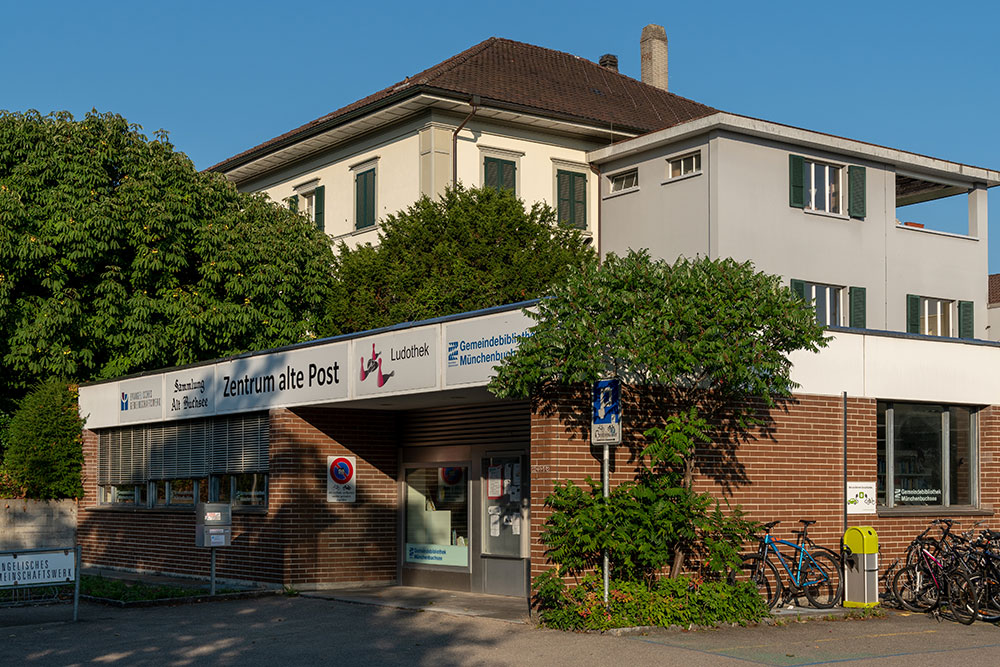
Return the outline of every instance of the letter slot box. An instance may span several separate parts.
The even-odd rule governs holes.
[[[196,547],[226,547],[231,546],[231,505],[223,503],[198,503],[196,507]]]

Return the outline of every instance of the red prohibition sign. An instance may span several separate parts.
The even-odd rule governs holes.
[[[330,467],[330,475],[334,482],[342,485],[348,483],[353,479],[354,469],[350,461],[342,456],[334,460]]]

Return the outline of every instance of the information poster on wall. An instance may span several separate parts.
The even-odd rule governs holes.
[[[492,499],[500,498],[503,494],[502,477],[503,465],[490,465],[488,469],[487,498]]]
[[[876,482],[847,482],[847,495],[846,499],[847,507],[847,514],[876,514]]]

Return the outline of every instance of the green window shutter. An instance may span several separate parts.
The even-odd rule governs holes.
[[[798,208],[805,208],[806,203],[805,188],[805,162],[803,156],[789,155],[789,173],[790,195],[790,206]]]
[[[494,158],[486,157],[484,160],[484,186],[499,189],[500,185],[500,160]]]
[[[921,297],[917,295],[908,294],[906,298],[907,299],[906,328],[907,333],[920,333]]]
[[[484,186],[499,189],[501,188],[510,190],[516,194],[516,166],[514,162],[491,157],[484,157]]]
[[[299,209],[298,204],[298,199],[299,201],[298,195],[293,195],[288,198],[288,206],[290,210],[297,213]]]
[[[505,189],[510,190],[516,194],[515,162],[500,161],[501,173],[501,181],[500,186]]]
[[[792,278],[790,287],[793,294],[800,299],[807,300],[806,293],[805,282],[801,280],[793,279]]]
[[[960,338],[970,339],[974,338],[974,302],[970,301],[958,301],[958,324],[959,332],[958,334]]]
[[[356,175],[356,228],[360,229],[375,225],[375,169],[370,169]]]
[[[314,212],[315,224],[318,229],[325,232],[325,186],[317,186],[314,192]]]
[[[559,170],[557,174],[557,215],[559,224],[582,229],[586,228],[586,174]]]
[[[866,168],[858,166],[849,166],[848,171],[848,212],[850,217],[864,219],[866,215]]]
[[[573,173],[573,226],[579,229],[585,229],[587,225],[586,218],[586,174]]]
[[[849,288],[849,326],[855,328],[866,328],[866,288],[853,286]]]
[[[572,225],[573,221],[573,208],[572,204],[573,200],[572,191],[573,184],[572,173],[561,170],[557,172],[557,211],[558,223],[562,225]]]

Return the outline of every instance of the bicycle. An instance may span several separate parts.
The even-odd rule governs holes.
[[[941,540],[926,538],[929,528],[916,538],[907,549],[907,564],[896,573],[892,587],[896,598],[904,608],[915,612],[934,611],[945,603],[956,620],[964,624],[972,624],[979,615],[980,603],[979,587],[961,566],[948,539],[952,520],[936,520],[933,525],[945,524]]]
[[[830,550],[815,544],[807,535],[808,526],[817,522],[813,520],[799,520],[803,525],[802,531],[793,531],[798,537],[796,544],[785,540],[778,540],[771,536],[771,529],[781,521],[773,521],[763,525],[764,535],[758,538],[757,553],[744,556],[740,569],[730,573],[730,580],[749,582],[757,588],[769,609],[773,609],[780,599],[782,603],[802,593],[813,607],[824,609],[834,607],[840,600],[842,592],[841,563],[839,556]],[[788,586],[784,585],[777,569],[770,557],[772,552],[788,575]],[[788,547],[794,555],[786,559],[777,545]]]

